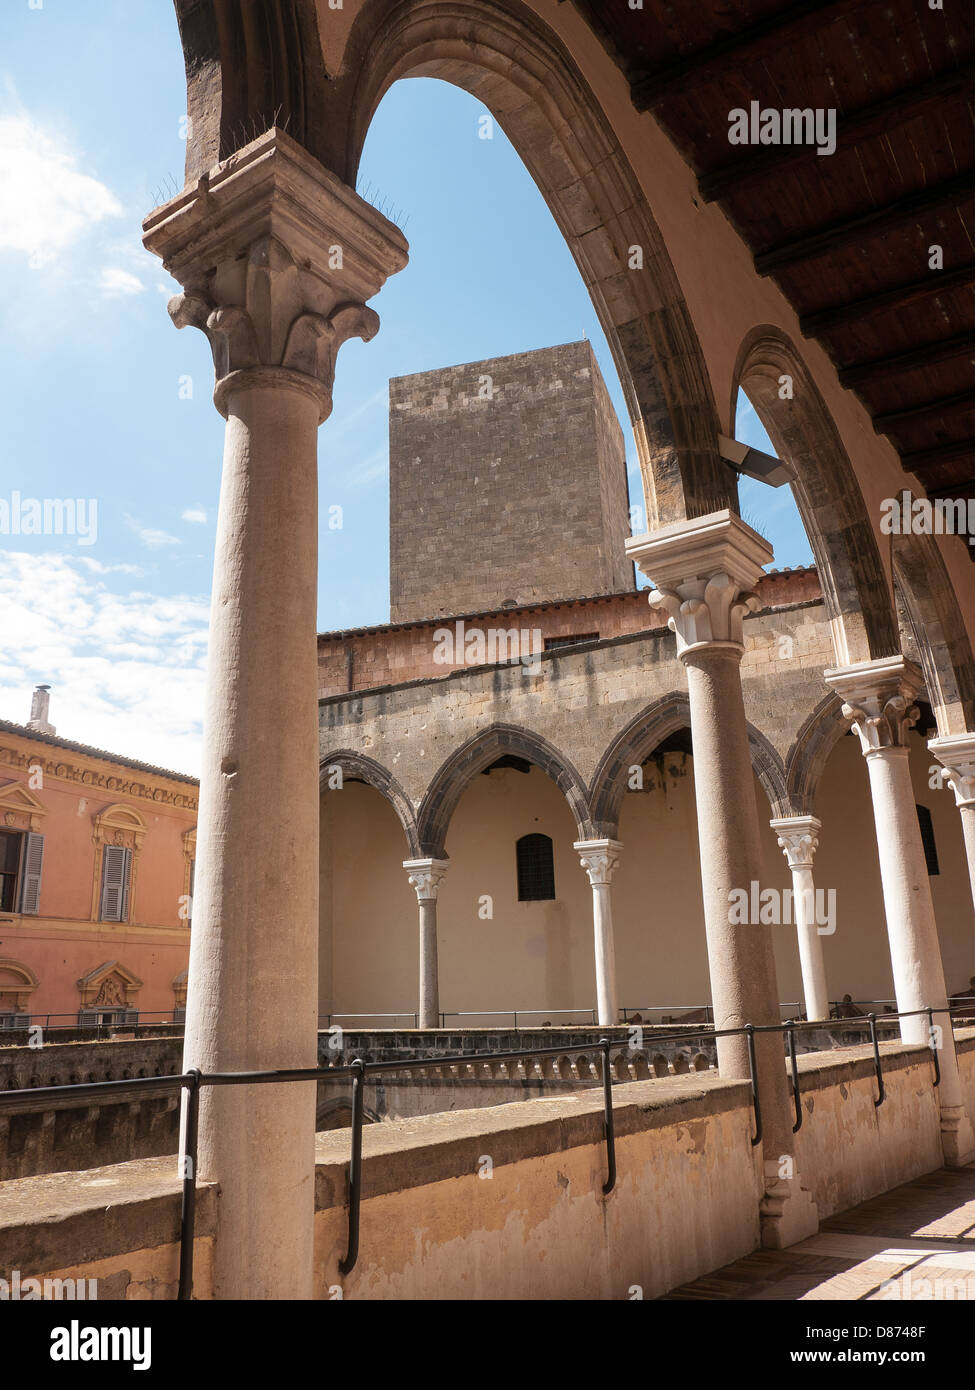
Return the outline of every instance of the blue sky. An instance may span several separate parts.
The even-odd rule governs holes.
[[[170,0],[44,0],[40,9],[5,0],[0,10],[0,329],[5,351],[1,497],[95,499],[98,519],[93,544],[79,545],[77,536],[0,536],[0,717],[23,722],[34,683],[52,684],[52,720],[64,736],[193,773],[198,768],[207,611],[224,424],[211,404],[212,366],[206,339],[192,328],[176,332],[165,310],[175,285],[140,244],[141,218],[182,185],[185,88],[176,23]],[[349,342],[339,356],[332,416],[319,433],[321,500],[319,624],[324,631],[388,620],[388,478],[386,393],[388,377],[589,337],[628,437],[631,502],[643,500],[620,387],[592,306],[565,244],[525,168],[497,125],[492,140],[478,138],[483,107],[466,93],[427,79],[395,84],[370,129],[360,173],[359,191],[392,210],[411,244],[411,264],[372,301],[384,325],[373,343]],[[810,552],[789,491],[745,483],[741,506],[774,541],[778,566],[809,562]],[[739,420],[738,437],[772,451],[748,403]],[[342,506],[342,530],[328,528],[328,507]]]

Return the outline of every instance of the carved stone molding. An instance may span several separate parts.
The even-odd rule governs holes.
[[[945,778],[954,792],[957,806],[961,808],[975,806],[975,734],[965,734],[932,739],[927,743],[930,750],[946,769]]]
[[[762,607],[753,587],[774,555],[769,544],[728,509],[671,525],[644,537],[634,537],[626,542],[627,553],[643,574],[657,586],[649,595],[649,604],[666,614],[669,628],[676,634],[679,657],[709,645],[722,644],[743,649],[742,623],[745,613]]]
[[[194,794],[175,792],[137,778],[136,774],[123,775],[94,771],[90,768],[54,757],[48,757],[32,752],[28,755],[8,747],[0,747],[0,765],[26,771],[36,766],[40,767],[45,778],[78,783],[88,788],[134,797],[193,811],[197,809],[198,799]]]
[[[37,831],[42,828],[43,817],[47,814],[47,809],[33,791],[17,780],[13,780],[0,785],[0,816],[7,827]]]
[[[430,858],[404,861],[403,866],[407,871],[409,884],[415,889],[418,902],[437,899],[440,884],[446,874],[449,865],[448,861]]]
[[[619,863],[623,846],[621,842],[609,838],[596,840],[575,842],[573,847],[579,855],[581,866],[587,873],[591,886],[607,886],[611,881],[614,872]]]
[[[15,1012],[28,1012],[30,1005],[30,995],[39,987],[39,980],[33,969],[25,963],[9,957],[0,957],[0,1007],[7,1006]]]
[[[819,819],[809,814],[785,818],[772,818],[769,823],[778,836],[777,842],[788,862],[790,869],[812,868],[813,858],[819,842],[818,836],[822,825]]]
[[[184,287],[170,302],[169,311],[178,328],[192,324],[206,334],[212,350],[216,377],[215,404],[226,415],[226,398],[242,372],[258,383],[263,376],[313,393],[319,401],[321,421],[329,414],[337,348],[352,335],[370,339],[379,328],[378,316],[365,304],[408,259],[408,246],[400,230],[280,130],[272,129],[199,179],[196,184],[150,214],[144,224],[144,243]]]
[[[919,716],[919,710],[914,701],[923,684],[923,678],[917,665],[902,655],[829,670],[824,673],[825,682],[843,699],[843,715],[851,720],[866,756],[887,750],[907,748],[907,735]]]
[[[81,997],[81,1007],[86,1008],[98,1005],[125,1007],[133,1004],[133,996],[143,987],[143,981],[117,960],[109,960],[76,981]]]

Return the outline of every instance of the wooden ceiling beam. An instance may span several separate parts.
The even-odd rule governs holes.
[[[730,58],[736,66],[782,45],[784,32],[811,23],[826,23],[838,18],[874,0],[798,0],[780,11],[648,72],[636,75],[631,83],[632,99],[638,110],[655,109],[677,88],[704,81],[712,76],[716,68],[728,68]]]
[[[837,149],[841,150],[904,126],[934,105],[938,105],[957,92],[964,92],[975,79],[975,61],[942,73],[912,87],[905,88],[851,113],[837,115]],[[703,201],[710,202],[737,194],[743,187],[759,179],[771,179],[815,163],[821,158],[815,145],[762,148],[699,177],[698,185]]]
[[[970,456],[975,460],[975,436],[965,439],[908,453],[900,454],[905,470],[912,472],[965,458]]]
[[[870,314],[894,308],[903,308],[912,303],[950,291],[975,286],[975,261],[951,270],[930,272],[922,279],[868,296],[800,315],[800,327],[804,336],[813,337],[846,324],[857,321]]]
[[[837,374],[843,387],[855,387],[876,376],[885,373],[889,374],[931,366],[969,354],[975,355],[975,332],[969,332],[934,342],[912,350],[845,366]]]
[[[782,243],[755,254],[754,261],[759,274],[768,275],[785,267],[842,249],[852,243],[865,241],[917,217],[945,210],[954,210],[960,200],[975,194],[975,170],[969,170],[955,177],[854,217],[841,219],[817,231]]]
[[[900,425],[922,421],[929,418],[948,417],[975,406],[975,388],[899,410],[876,415],[873,419],[874,429],[879,433],[886,433]]]

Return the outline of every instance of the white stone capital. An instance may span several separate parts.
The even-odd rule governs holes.
[[[964,734],[932,739],[927,743],[930,750],[946,769],[945,778],[953,788],[958,808],[975,806],[975,734]]]
[[[908,733],[920,714],[914,701],[923,684],[922,673],[915,663],[901,655],[826,670],[824,680],[843,699],[843,713],[852,723],[859,737],[865,756],[895,749],[906,749]]]
[[[448,861],[429,858],[403,861],[403,867],[407,870],[409,885],[415,889],[418,902],[436,900],[440,884],[446,874],[449,865]]]
[[[274,380],[317,393],[322,421],[330,411],[336,351],[350,337],[372,338],[378,329],[378,317],[364,302],[378,292],[387,278],[407,264],[408,248],[403,233],[283,132],[272,128],[146,217],[142,241],[185,288],[169,302],[169,311],[178,328],[189,324],[204,331],[212,348],[216,378],[215,404],[226,414],[226,396],[232,387]]]
[[[771,545],[728,508],[708,515],[672,524],[646,536],[634,537],[626,542],[627,554],[657,587],[649,596],[649,603],[667,615],[669,628],[677,635],[678,656],[684,657],[693,650],[718,644],[743,648],[742,622],[746,612],[762,606],[752,590],[773,555]]]
[[[811,869],[815,852],[818,847],[818,835],[821,828],[820,819],[810,815],[798,815],[791,817],[771,819],[769,823],[778,836],[778,845],[787,859],[790,869]]]
[[[619,862],[622,849],[622,843],[609,838],[575,842],[573,847],[579,855],[581,867],[585,870],[593,887],[608,885]]]

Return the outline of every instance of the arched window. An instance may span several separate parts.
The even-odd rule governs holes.
[[[518,901],[551,900],[555,898],[553,844],[551,838],[543,834],[533,833],[521,837],[516,843],[518,888]]]
[[[916,808],[926,863],[928,876],[940,874],[931,810],[923,805],[917,804]]]

